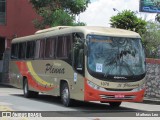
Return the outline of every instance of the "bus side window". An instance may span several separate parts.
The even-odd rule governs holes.
[[[35,41],[28,41],[27,44],[26,57],[28,59],[33,59],[34,57],[34,53],[35,45]]]
[[[67,50],[66,54],[69,59],[71,56],[71,48],[72,42],[71,35],[68,35],[64,37],[66,40],[66,52]]]
[[[71,53],[71,36],[70,35],[67,35],[63,36],[59,36],[57,42],[57,57],[60,58],[64,59],[68,59]]]
[[[25,42],[23,43],[19,43],[18,58],[21,59],[25,59],[26,51],[25,53],[26,49],[26,43]]]
[[[84,43],[83,38],[79,35],[76,34],[78,33],[74,34],[74,38],[73,51],[73,66],[75,69],[76,70],[80,73],[83,74],[84,72]]]
[[[38,40],[36,41],[35,54],[35,59],[38,59],[39,58],[40,46],[40,40]]]
[[[44,58],[45,54],[45,40],[43,39],[41,40],[40,41],[40,45],[39,54],[39,58]]]
[[[56,38],[48,38],[46,41],[45,54],[45,58],[54,58],[55,56],[55,46]]]
[[[35,51],[35,59],[39,59],[44,58],[45,50],[44,52],[45,46],[45,40],[43,38],[42,40],[38,40],[34,43],[36,44]]]
[[[57,55],[55,55],[59,58],[66,58],[66,48],[65,44],[66,46],[66,41],[63,36],[59,36],[57,42]]]
[[[11,59],[18,59],[18,44],[12,44],[11,49]]]
[[[71,66],[72,64],[72,36],[71,35],[67,35],[64,37],[66,40],[66,51],[67,61]]]
[[[82,71],[83,70],[83,66],[84,62],[83,64],[84,60],[83,62],[84,56],[84,49],[82,48],[80,48],[78,52],[77,65],[76,69]]]

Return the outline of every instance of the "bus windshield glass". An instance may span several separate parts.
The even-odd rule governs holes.
[[[136,76],[138,77],[141,76],[141,79],[143,75],[144,77],[145,71],[145,57],[140,38],[135,38],[115,37],[101,36],[95,35],[88,35],[87,37],[88,43],[87,41],[88,51],[87,60],[89,73],[94,76],[99,77],[120,79],[127,79],[128,76],[130,80],[132,78],[137,79]]]

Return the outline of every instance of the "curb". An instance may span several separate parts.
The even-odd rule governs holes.
[[[3,88],[7,88],[5,87],[10,88],[14,88],[14,87],[8,84],[6,84],[0,83],[0,87]]]

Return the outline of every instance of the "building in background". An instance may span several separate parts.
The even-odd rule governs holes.
[[[35,29],[32,21],[36,18],[38,17],[38,16],[35,11],[32,7],[32,6],[29,2],[29,0],[0,0],[0,61],[2,58],[2,56],[4,52],[7,48],[10,48],[11,42],[12,39],[16,37],[20,37],[32,34],[37,30]]]
[[[0,83],[6,84],[9,83],[9,78],[8,80],[9,74],[8,75],[9,68],[9,64],[10,54],[9,56],[11,44],[12,39],[16,37],[20,37],[33,34],[37,31],[34,27],[34,26],[32,21],[36,18],[40,18],[36,13],[32,6],[29,2],[29,0],[0,0]]]

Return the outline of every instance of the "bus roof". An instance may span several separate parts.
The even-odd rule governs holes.
[[[38,31],[33,35],[17,38],[13,39],[12,42],[13,43],[22,42],[26,41],[37,40],[50,37],[55,36],[68,34],[77,32],[81,32],[85,34],[84,35],[92,34],[97,35],[109,36],[120,37],[138,38],[140,38],[140,35],[137,33],[132,31],[120,29],[114,28],[101,27],[91,26],[59,26],[51,28]]]

